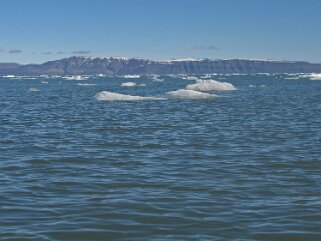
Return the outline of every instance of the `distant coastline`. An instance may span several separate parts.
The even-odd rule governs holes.
[[[0,63],[0,75],[77,75],[82,75],[101,74],[109,76],[116,75],[125,75],[176,74],[203,74],[214,73],[223,74],[238,73],[242,74],[259,73],[321,73],[321,64],[317,64],[301,61],[294,61],[250,59],[228,59],[222,60],[200,59],[176,59],[160,61],[155,61],[146,59],[113,57],[105,58],[79,57],[74,56],[69,58],[46,62],[42,64],[28,64],[22,65],[15,63]]]

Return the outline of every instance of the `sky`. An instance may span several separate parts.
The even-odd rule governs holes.
[[[180,58],[204,58],[217,59],[240,58],[289,60],[301,60],[321,64],[321,0],[0,0],[0,62],[37,63],[74,56],[90,56],[97,57],[120,56],[146,58],[154,60],[160,60]]]

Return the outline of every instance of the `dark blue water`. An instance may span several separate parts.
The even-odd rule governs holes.
[[[321,82],[307,79],[287,80],[285,75],[251,75],[245,76],[222,76],[220,80],[232,83],[237,87],[237,91],[218,93],[221,97],[213,100],[173,100],[126,102],[99,102],[94,97],[97,92],[105,90],[134,95],[163,97],[166,91],[181,89],[193,82],[173,77],[164,77],[165,82],[153,82],[146,77],[132,80],[117,78],[93,78],[83,81],[71,81],[59,79],[49,79],[47,84],[40,83],[44,78],[15,80],[0,77],[0,240],[242,240],[321,240]],[[123,88],[120,84],[127,81],[145,83],[146,87]],[[94,83],[96,86],[78,86],[77,83]],[[27,92],[30,87],[38,88],[40,92]]]

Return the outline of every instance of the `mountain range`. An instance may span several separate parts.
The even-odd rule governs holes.
[[[83,57],[76,56],[39,64],[27,64],[23,65],[14,63],[0,63],[0,75],[89,75],[95,74],[114,75],[130,75],[134,74],[141,75],[159,74],[157,75],[178,74],[198,74],[217,73],[221,74],[238,73],[242,74],[259,73],[302,73],[321,72],[321,64],[316,64],[300,61],[287,61],[267,60],[245,59],[212,60],[208,59],[185,59],[177,60],[155,61],[146,59],[132,58],[121,58],[117,57],[101,58]]]

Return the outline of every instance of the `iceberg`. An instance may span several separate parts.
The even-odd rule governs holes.
[[[210,79],[211,80],[197,80],[195,84],[191,84],[186,86],[187,91],[188,90],[203,91],[205,92],[210,91],[229,91],[236,90],[236,88],[230,83],[225,82],[221,82]]]
[[[218,95],[206,93],[201,92],[193,90],[180,89],[175,91],[170,91],[166,93],[168,97],[168,98],[173,99],[210,99],[217,98],[218,96]]]
[[[101,91],[96,94],[95,97],[98,101],[138,101],[151,100],[149,101],[156,100],[164,100],[164,98],[149,97],[137,96],[121,94],[113,92],[105,91]]]
[[[134,82],[124,82],[126,83],[122,83],[121,86],[124,87],[134,87],[136,86],[143,87],[147,85],[143,84],[138,84]]]
[[[310,79],[313,80],[321,80],[321,73],[311,73],[309,76]]]

